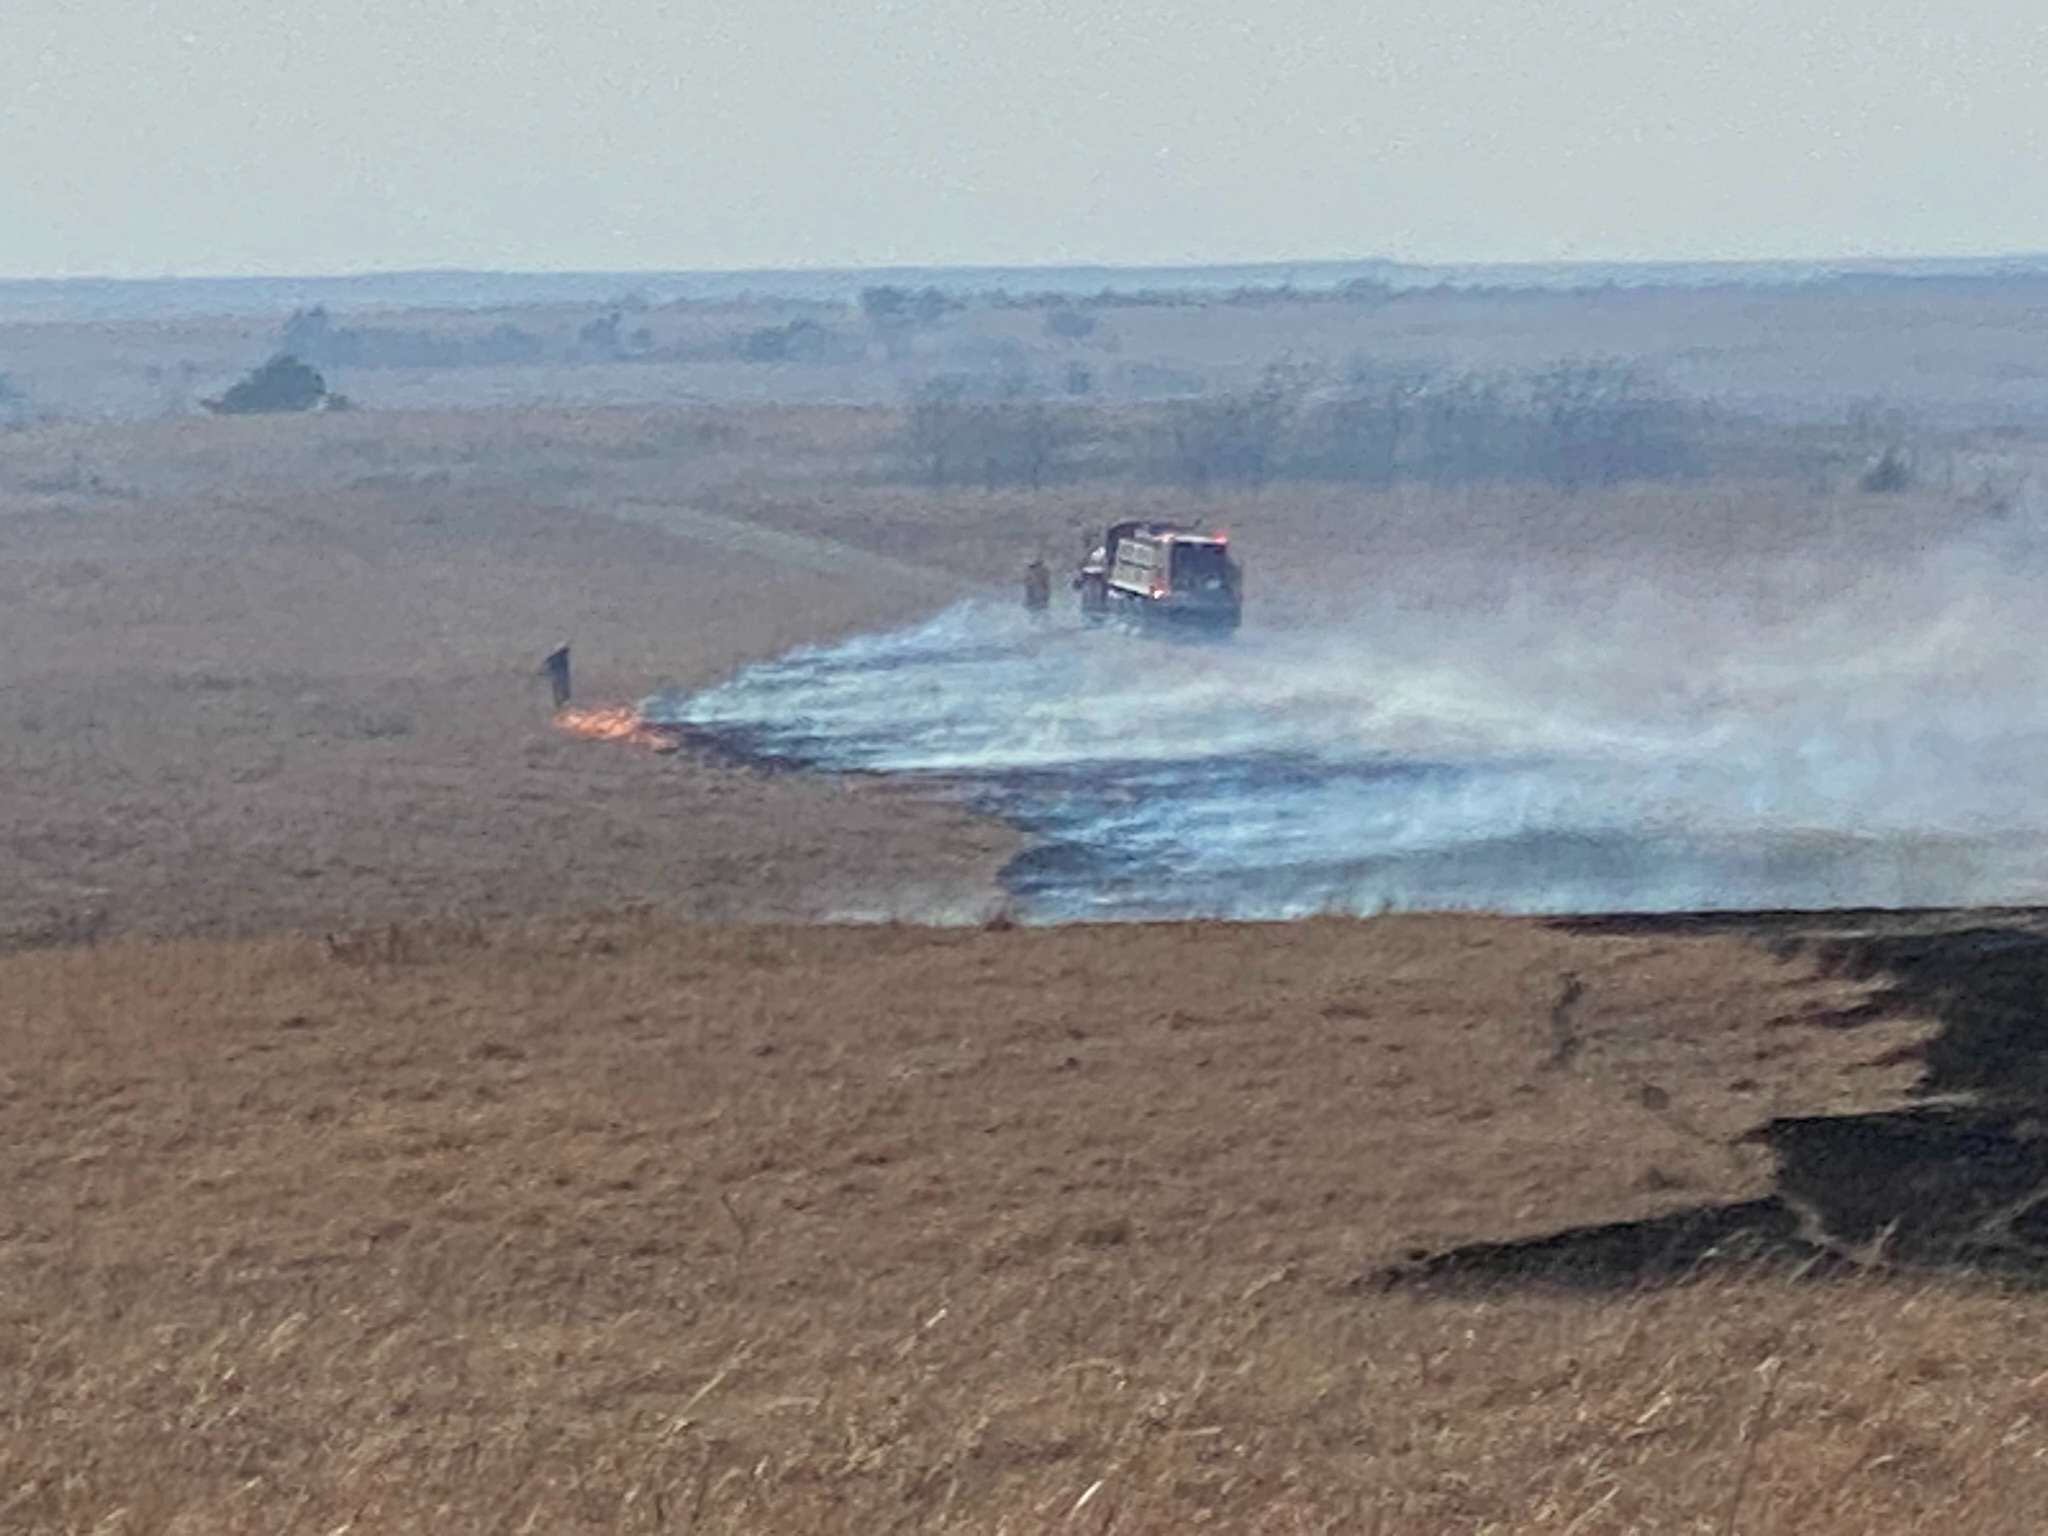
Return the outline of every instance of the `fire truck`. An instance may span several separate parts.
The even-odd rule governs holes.
[[[1211,633],[1233,633],[1240,625],[1242,603],[1242,569],[1230,554],[1226,535],[1202,532],[1174,523],[1133,520],[1110,524],[1100,545],[1093,549],[1072,577],[1082,615],[1093,622],[1118,621],[1134,625]]]

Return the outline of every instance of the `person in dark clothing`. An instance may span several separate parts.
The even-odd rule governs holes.
[[[1024,603],[1027,610],[1034,614],[1042,614],[1049,608],[1051,591],[1051,578],[1049,569],[1043,558],[1034,558],[1026,570],[1024,589]]]
[[[566,643],[547,655],[541,670],[547,675],[551,683],[555,707],[559,710],[567,706],[571,697],[570,647]]]

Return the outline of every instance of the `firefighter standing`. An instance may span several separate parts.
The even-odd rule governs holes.
[[[555,706],[559,711],[569,704],[571,696],[570,661],[570,647],[566,643],[547,655],[540,670],[550,679]]]
[[[1051,578],[1049,569],[1041,556],[1032,560],[1026,571],[1024,585],[1024,604],[1028,612],[1037,615],[1045,614],[1049,607],[1051,592]]]

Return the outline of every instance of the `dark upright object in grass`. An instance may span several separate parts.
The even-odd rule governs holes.
[[[555,707],[559,709],[567,706],[571,699],[570,647],[565,644],[548,654],[544,660],[542,670],[550,679]]]
[[[1026,609],[1034,614],[1043,613],[1049,608],[1051,589],[1050,570],[1042,558],[1035,558],[1027,567],[1024,585],[1024,601]]]

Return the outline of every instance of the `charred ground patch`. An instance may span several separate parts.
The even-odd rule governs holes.
[[[1827,1259],[1827,1250],[1803,1237],[1797,1213],[1782,1198],[1767,1196],[1755,1200],[1695,1207],[1640,1220],[1569,1227],[1531,1239],[1466,1244],[1432,1253],[1419,1250],[1374,1277],[1379,1286],[1490,1287],[1506,1284],[1535,1284],[1585,1290],[1633,1289],[1696,1278],[1710,1269],[1775,1263],[1792,1268]]]
[[[1877,983],[1874,993],[1849,1006],[1811,1010],[1780,1022],[1852,1031],[1889,1019],[1925,1016],[1938,1022],[1933,1033],[1880,1059],[1920,1062],[1919,1105],[1861,1112],[1773,1117],[1737,1139],[1769,1150],[1774,1168],[1772,1193],[1754,1200],[1700,1205],[1642,1220],[1569,1227],[1530,1239],[1466,1244],[1415,1254],[1377,1276],[1387,1284],[1536,1283],[1600,1289],[1671,1283],[1734,1264],[1777,1263],[1809,1275],[1880,1266],[1993,1275],[2030,1284],[2048,1283],[2048,919],[2034,909],[2014,909],[1987,923],[1983,914],[1911,913],[1601,915],[1553,925],[1584,936],[1701,936],[1748,930],[1782,959],[1803,956],[1826,973]]]

